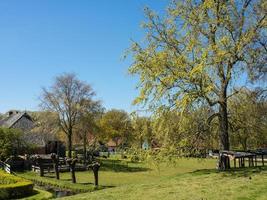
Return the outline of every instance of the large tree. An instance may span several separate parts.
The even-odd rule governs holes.
[[[74,130],[77,126],[79,117],[83,115],[84,112],[86,112],[88,104],[92,99],[95,94],[90,85],[78,79],[75,74],[64,74],[55,78],[54,84],[49,88],[43,88],[41,99],[41,106],[44,110],[53,112],[57,113],[57,120],[59,125],[63,132],[67,135],[68,157],[71,157],[72,143],[72,138]]]
[[[237,148],[241,148],[245,150],[256,148],[263,147],[267,144],[267,133],[266,135],[267,127],[267,103],[266,92],[259,90],[253,90],[253,91],[246,89],[242,89],[238,94],[229,101],[230,113],[230,118],[229,123],[230,121],[231,140],[231,144]]]
[[[129,143],[129,142],[132,138],[132,130],[131,121],[129,116],[127,112],[120,110],[112,109],[104,114],[100,120],[99,122],[99,126],[101,127],[102,134],[102,138],[105,140],[113,139],[116,143],[117,147],[119,145],[118,142],[121,141],[122,146]]]
[[[141,91],[139,96],[134,103],[148,102],[153,106],[157,107],[163,104],[183,111],[187,109],[205,104],[208,104],[215,111],[210,120],[218,116],[220,145],[222,150],[229,150],[230,147],[228,129],[228,99],[238,92],[236,86],[242,86],[244,80],[256,81],[263,77],[267,70],[267,2],[263,0],[181,0],[172,3],[168,8],[167,12],[164,16],[160,16],[148,9],[145,10],[147,21],[142,25],[147,33],[145,43],[140,43],[134,42],[130,51],[133,55],[134,61],[129,70],[133,74],[139,76],[140,80],[139,87]]]
[[[137,142],[139,147],[142,148],[144,142],[147,141],[151,146],[152,134],[152,121],[150,118],[146,117],[141,117],[135,114],[134,114],[131,121],[132,125],[133,136],[134,138]]]
[[[104,109],[100,101],[95,101],[91,100],[87,102],[87,105],[85,110],[83,114],[79,116],[79,122],[75,131],[76,133],[77,138],[80,142],[81,139],[83,142],[84,164],[86,162],[87,158],[87,149],[86,147],[88,143],[88,137],[89,133],[92,137],[98,138],[100,134],[100,128],[98,122],[104,112]]]

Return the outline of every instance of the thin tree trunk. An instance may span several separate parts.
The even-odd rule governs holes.
[[[97,162],[96,162],[92,164],[92,169],[94,173],[95,182],[95,186],[98,186],[98,173],[100,166],[101,165]]]
[[[242,142],[241,143],[244,151],[247,151],[247,137],[246,137],[241,140]],[[245,135],[246,134],[246,130],[243,130],[243,134]]]
[[[76,183],[75,169],[75,163],[74,165],[70,167],[71,175],[72,179],[72,183]]]
[[[83,137],[83,146],[84,160],[84,164],[86,164],[87,156],[86,142],[86,134],[84,134]]]
[[[68,158],[71,158],[72,156],[72,135],[70,132],[68,135]]]

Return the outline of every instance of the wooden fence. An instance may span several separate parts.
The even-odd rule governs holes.
[[[11,166],[10,165],[5,163],[5,162],[0,161],[0,168],[4,170],[8,173],[11,174],[12,173],[11,168]]]

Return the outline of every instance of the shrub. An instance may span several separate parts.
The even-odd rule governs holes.
[[[16,198],[25,197],[23,196],[31,195],[33,191],[33,183],[30,181],[8,174],[4,173],[5,172],[0,171],[0,200]]]
[[[14,156],[25,152],[26,151],[27,151],[28,146],[27,142],[23,139],[23,134],[20,130],[14,129],[4,128],[0,127],[0,147],[1,145],[0,152],[0,160],[4,160],[11,156]]]

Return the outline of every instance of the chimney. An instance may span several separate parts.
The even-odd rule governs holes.
[[[11,116],[19,113],[19,111],[15,110],[10,110],[8,113],[9,118]]]

